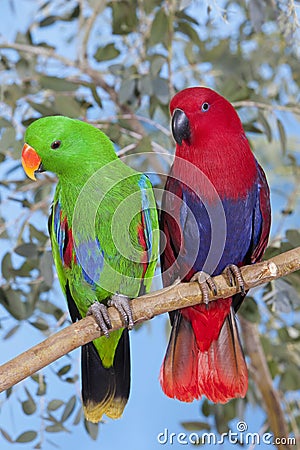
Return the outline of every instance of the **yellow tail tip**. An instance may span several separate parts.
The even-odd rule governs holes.
[[[127,402],[127,399],[121,398],[113,398],[108,404],[107,402],[103,403],[97,404],[93,402],[89,402],[83,406],[84,414],[87,420],[91,422],[96,423],[100,422],[104,413],[108,417],[113,419],[117,419],[121,417]]]

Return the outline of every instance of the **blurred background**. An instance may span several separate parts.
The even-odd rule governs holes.
[[[173,154],[175,146],[170,136],[168,103],[177,91],[188,86],[203,85],[214,89],[231,101],[237,109],[256,157],[264,168],[271,188],[272,214],[272,233],[266,258],[300,245],[299,221],[300,141],[300,29],[299,20],[300,2],[291,0],[170,0],[166,1],[152,0],[1,0],[0,27],[0,251],[1,267],[0,290],[0,362],[3,363],[71,323],[54,269],[47,228],[47,221],[56,180],[53,174],[42,174],[35,183],[26,178],[21,167],[20,156],[24,131],[33,120],[41,116],[59,114],[89,121],[107,133],[120,155],[134,155],[130,159],[135,169],[150,173],[154,187],[163,188],[164,180],[154,174],[167,170],[166,161],[157,152]],[[270,412],[264,394],[261,367],[265,366],[272,380],[272,392],[279,400],[279,410],[272,413],[283,418],[290,437],[299,436],[300,418],[300,346],[299,304],[300,276],[298,272],[250,292],[240,311],[245,353],[249,367],[250,385],[246,398],[232,401],[225,405],[214,405],[205,399],[187,405],[162,395],[158,379],[160,366],[165,352],[169,330],[167,316],[159,316],[131,332],[132,358],[132,392],[123,416],[119,421],[105,420],[98,425],[86,422],[83,417],[80,398],[80,351],[75,351],[0,395],[0,448],[75,448],[82,450],[128,448],[146,450],[163,447],[178,448],[195,443],[195,434],[214,433],[217,443],[222,433],[241,431],[235,444],[225,439],[225,448],[255,448],[257,442],[245,441],[246,433],[277,433],[270,425]],[[259,366],[254,365],[249,345],[252,338],[258,342],[261,360]],[[261,441],[259,448],[276,448]],[[162,287],[158,278],[152,289]],[[202,448],[211,447],[212,442],[203,443]],[[242,420],[248,429],[239,428]],[[151,151],[153,158],[142,155]]]

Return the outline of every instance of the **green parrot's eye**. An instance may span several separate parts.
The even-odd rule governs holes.
[[[55,140],[57,141],[52,142],[51,147],[51,149],[58,149],[60,146],[61,145],[61,141],[59,140]]]

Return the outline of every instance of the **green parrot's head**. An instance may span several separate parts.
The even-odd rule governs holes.
[[[25,142],[22,152],[22,164],[27,176],[34,180],[36,172],[49,171],[56,173],[59,176],[67,176],[82,175],[86,171],[91,172],[111,161],[117,157],[112,143],[104,133],[91,125],[82,121],[72,119],[62,116],[49,116],[37,120],[30,125],[26,131],[24,140]]]

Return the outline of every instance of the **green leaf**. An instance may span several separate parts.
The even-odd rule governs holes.
[[[128,34],[133,31],[136,27],[138,22],[136,11],[137,11],[137,4],[136,0],[129,2],[130,1],[125,1],[111,2],[110,5],[112,9],[113,24],[112,25],[113,34],[118,34],[123,35]]]
[[[133,98],[135,89],[136,84],[136,80],[133,78],[129,78],[131,79],[127,79],[123,80],[118,94],[120,103],[124,104]]]
[[[135,152],[138,153],[147,152],[151,152],[152,149],[151,140],[149,136],[144,136],[138,143],[138,144],[136,147]]]
[[[287,144],[287,140],[285,131],[284,127],[282,123],[278,118],[277,121],[277,126],[278,128],[281,145],[282,152],[284,156],[286,154]]]
[[[252,297],[247,296],[244,302],[243,302],[239,312],[243,317],[253,323],[259,323],[260,319],[260,315],[257,303],[256,302]]]
[[[20,324],[18,324],[14,326],[3,336],[3,340],[9,339],[12,336],[19,330],[20,326]]]
[[[79,86],[78,83],[75,83],[66,79],[61,78],[57,77],[44,75],[42,74],[39,78],[39,80],[40,84],[43,89],[48,89],[56,91],[73,91],[77,90]]]
[[[202,412],[205,417],[209,417],[211,411],[210,406],[210,405],[207,399],[204,399],[204,400],[202,404]]]
[[[8,281],[9,280],[13,277],[14,270],[12,264],[11,254],[8,251],[4,256],[2,260],[1,267],[2,272],[2,276]]]
[[[7,127],[12,127],[12,123],[6,119],[2,117],[0,117],[0,129]]]
[[[25,387],[28,398],[28,399],[22,402],[22,408],[25,414],[27,415],[31,415],[35,413],[36,409],[37,409],[36,404],[28,389],[27,390]]]
[[[193,65],[197,63],[199,58],[197,53],[194,50],[194,46],[193,42],[188,42],[185,46],[184,50],[184,54],[187,60],[190,65]]]
[[[41,396],[45,395],[46,391],[47,385],[45,381],[45,377],[44,375],[40,376],[40,375],[36,373],[37,374],[32,375],[31,378],[33,380],[38,384],[38,387],[36,395]]]
[[[169,88],[168,81],[165,79],[158,77],[153,80],[153,88],[155,95],[162,104],[168,104],[169,100]]]
[[[145,95],[150,96],[154,94],[153,88],[153,84],[152,77],[149,75],[142,75],[138,80],[138,89],[141,94],[141,95]]]
[[[53,107],[49,106],[47,106],[43,103],[39,103],[32,101],[28,99],[27,101],[30,106],[36,111],[38,112],[43,116],[50,116],[55,114],[56,112]]]
[[[97,87],[94,85],[92,84],[88,87],[90,87],[91,91],[92,94],[94,99],[100,108],[104,107],[103,106],[101,98],[99,94],[98,95]]]
[[[280,374],[280,373],[277,361],[271,360],[269,361],[267,361],[270,372],[272,379],[276,378],[274,377],[276,376]]]
[[[8,442],[12,443],[14,442],[13,440],[7,432],[2,428],[0,428],[0,431],[4,439],[5,438]]]
[[[77,118],[81,116],[82,114],[82,107],[81,103],[74,98],[69,96],[63,95],[57,95],[56,94],[54,103],[55,113],[59,114],[73,118]]]
[[[266,118],[264,113],[259,110],[258,111],[258,120],[262,125],[267,138],[268,142],[272,142],[272,130],[270,125],[267,119]]]
[[[246,122],[248,123],[243,123],[243,127],[245,131],[246,132],[250,132],[258,134],[262,134],[264,132],[259,128],[252,122]]]
[[[12,387],[8,388],[5,392],[6,396],[6,398],[9,398],[11,395],[13,391],[13,388]]]
[[[22,443],[26,443],[31,442],[37,437],[37,432],[32,430],[28,431],[27,431],[19,435],[17,439],[16,438],[16,442]]]
[[[30,223],[29,226],[29,231],[31,239],[35,239],[40,243],[43,245],[46,243],[49,238],[46,234],[36,228],[35,227],[35,226]]]
[[[36,317],[38,318],[34,321],[30,321],[30,324],[36,328],[42,331],[47,331],[49,328],[49,326],[45,319],[41,317]]]
[[[183,0],[185,1],[180,4],[180,9],[176,11],[175,16],[180,19],[182,19],[193,24],[198,26],[199,24],[199,22],[194,18],[186,13],[183,9],[183,7],[185,8],[193,1],[191,0]],[[181,4],[184,3],[184,5]]]
[[[75,408],[76,404],[76,397],[74,394],[69,400],[66,405],[62,415],[61,420],[62,423],[66,421],[70,416],[73,412]]]
[[[27,318],[32,313],[27,310],[26,305],[21,299],[21,291],[17,290],[14,290],[10,287],[5,290],[0,289],[0,303],[9,311],[12,316],[18,320],[23,320]]]
[[[166,62],[166,58],[163,56],[159,54],[156,54],[152,56],[150,62],[151,62],[150,69],[151,75],[154,77],[158,76],[158,75],[161,70],[163,66]]]
[[[40,28],[46,27],[51,25],[55,23],[56,21],[60,19],[58,16],[54,15],[50,15],[44,18],[45,19],[40,20],[39,25]]]
[[[179,31],[188,37],[189,40],[199,47],[201,47],[201,41],[196,31],[188,22],[184,21],[179,21],[177,27],[177,31]]]
[[[97,439],[99,427],[98,429],[98,423],[93,423],[84,419],[84,425],[86,429],[86,430],[92,439],[95,440]]]
[[[49,425],[44,429],[48,432],[54,433],[63,431],[67,430],[63,427],[63,425],[59,423],[56,423],[52,425]]]
[[[94,55],[95,60],[98,62],[106,61],[114,59],[120,55],[120,51],[116,48],[114,43],[110,43],[106,45],[106,46],[98,48]]]
[[[14,252],[21,256],[29,258],[35,258],[37,257],[38,249],[37,245],[33,243],[26,243],[20,245],[14,249]]]
[[[69,364],[64,366],[57,372],[58,377],[59,376],[60,377],[64,375],[69,372],[72,366]]]
[[[167,49],[169,40],[168,35],[168,26],[169,16],[167,16],[165,10],[161,7],[156,14],[154,19],[152,23],[151,32],[149,40],[149,46],[153,46],[157,44],[163,44]]]
[[[54,279],[53,270],[53,258],[52,253],[51,251],[47,251],[42,254],[42,255],[39,261],[39,265],[40,273],[43,278],[44,283],[49,287],[52,287]]]
[[[22,277],[30,277],[31,273],[32,270],[36,268],[35,264],[33,262],[35,261],[27,259],[18,269],[14,269],[15,276]]]
[[[204,430],[208,430],[208,432],[211,428],[211,427],[207,422],[197,421],[194,421],[190,422],[182,422],[181,424],[186,430],[191,431]]]
[[[292,229],[286,231],[286,236],[288,240],[292,245],[292,246],[296,248],[296,247],[300,246],[300,234],[298,230]]]
[[[63,405],[65,403],[61,400],[59,399],[55,399],[51,401],[50,401],[47,406],[48,411],[55,411]]]
[[[160,6],[161,4],[161,0],[148,0],[144,2],[143,1],[143,5],[145,12],[147,15],[151,13],[156,6]]]
[[[117,142],[120,141],[121,137],[120,127],[119,125],[115,123],[111,123],[105,131],[105,132],[113,142]]]
[[[14,148],[14,147],[16,143],[16,137],[15,130],[12,128],[5,128],[4,131],[1,136],[0,145],[0,150],[7,152],[7,150]]]
[[[285,370],[281,378],[280,383],[280,389],[284,391],[296,391],[300,389],[300,384],[299,369],[295,366],[290,366],[285,369]]]
[[[38,300],[37,304],[37,308],[42,312],[46,314],[48,314],[54,316],[55,319],[58,320],[63,316],[63,311],[54,304],[51,302],[47,300]]]
[[[73,425],[78,425],[80,423],[82,415],[82,407],[81,405],[78,409],[77,413],[73,422]]]
[[[78,374],[76,374],[72,377],[66,377],[64,381],[69,382],[67,383],[71,383],[73,384],[77,382],[79,378]]]
[[[268,247],[265,252],[264,255],[264,259],[267,260],[279,254],[280,254],[280,248],[276,247]]]

